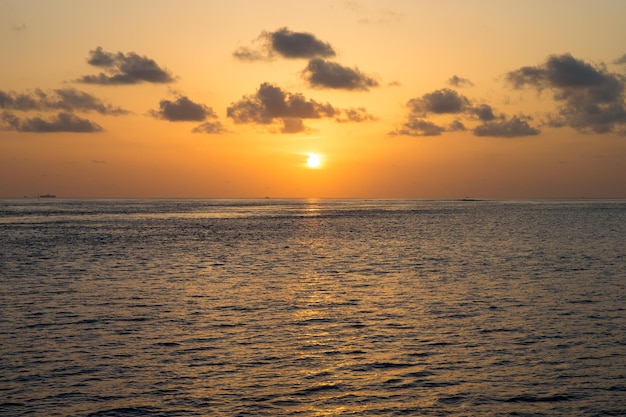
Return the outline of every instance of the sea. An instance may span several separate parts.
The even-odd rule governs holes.
[[[0,200],[0,416],[600,416],[626,416],[626,200],[336,200],[314,199],[204,200],[121,200],[37,198]]]

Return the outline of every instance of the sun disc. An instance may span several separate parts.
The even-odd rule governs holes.
[[[321,157],[320,155],[315,153],[311,153],[308,157],[307,162],[307,166],[310,168],[316,168],[320,167],[321,163]]]

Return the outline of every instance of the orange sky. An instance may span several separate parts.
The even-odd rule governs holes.
[[[82,1],[0,0],[0,57],[0,198],[19,197],[50,193],[62,197],[142,198],[149,197],[248,198],[266,197],[393,198],[626,198],[626,24],[626,1],[535,1],[322,1],[312,2],[235,0],[231,1]],[[321,155],[322,166],[310,169],[305,163],[311,152]]]

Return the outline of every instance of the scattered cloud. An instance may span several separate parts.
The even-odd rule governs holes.
[[[556,114],[548,115],[548,125],[554,127],[568,126],[584,133],[606,133],[620,130],[626,124],[625,89],[625,80],[623,76],[609,72],[604,65],[593,65],[579,59],[574,58],[571,54],[550,55],[543,64],[536,66],[526,66],[510,72],[506,76],[507,81],[517,90],[527,86],[535,89],[540,92],[544,90],[552,91],[554,100],[560,104]]]
[[[619,65],[624,64],[626,64],[626,53],[619,58],[615,60],[614,59],[614,63]]]
[[[474,86],[474,84],[468,79],[460,77],[456,75],[453,75],[453,76],[449,78],[448,83],[449,85],[457,88],[468,87]]]
[[[337,63],[317,58],[311,60],[303,73],[304,78],[309,82],[310,86],[315,87],[338,89],[367,91],[369,88],[378,86],[378,82],[374,79],[362,73],[356,68],[345,67]]]
[[[539,130],[530,126],[528,122],[531,117],[523,116],[517,116],[509,119],[503,114],[497,115],[492,106],[485,104],[473,105],[468,98],[451,89],[440,89],[408,101],[407,105],[409,112],[405,122],[398,128],[390,132],[389,135],[422,136],[438,136],[445,132],[464,131],[468,130],[464,122],[458,118],[446,125],[436,123],[426,118],[430,115],[439,117],[454,114],[471,121],[477,120],[482,123],[472,129],[472,133],[477,136],[512,137],[535,135],[540,134]]]
[[[216,117],[215,112],[209,107],[205,105],[196,103],[192,101],[186,96],[179,96],[175,101],[167,100],[161,100],[159,104],[159,110],[150,110],[149,114],[156,118],[171,121],[203,121],[208,117]]]
[[[298,118],[283,118],[282,121],[283,126],[280,131],[285,134],[298,133],[303,132],[309,130],[304,124],[302,119]]]
[[[26,30],[26,28],[27,28],[25,23],[20,24],[22,25],[13,25],[12,29],[17,32],[21,32]]]
[[[335,120],[340,123],[353,122],[357,122],[374,121],[378,119],[367,112],[365,108],[351,108],[349,109],[345,109],[340,111],[338,116]]]
[[[37,89],[32,92],[20,93],[13,91],[0,91],[0,108],[11,110],[24,111],[34,111],[61,110],[68,112],[76,111],[81,112],[96,112],[105,115],[121,115],[128,114],[128,111],[104,102],[91,94],[71,88],[66,88],[62,89],[57,89],[47,92]]]
[[[490,121],[495,119],[496,117],[494,113],[494,109],[490,105],[486,104],[481,104],[477,106],[468,109],[468,113],[475,116],[482,121]]]
[[[473,134],[477,136],[499,137],[506,138],[529,136],[538,135],[541,131],[530,126],[528,122],[529,117],[519,116],[515,116],[506,121],[506,119],[486,121],[473,129]]]
[[[447,130],[444,127],[418,117],[410,116],[407,121],[403,123],[402,127],[391,132],[390,135],[421,136],[438,136]]]
[[[285,27],[272,32],[263,31],[253,43],[256,46],[239,48],[232,54],[236,59],[247,61],[272,60],[276,55],[290,59],[304,58],[306,59],[331,57],[335,56],[335,52],[329,43],[319,40],[315,35],[304,32],[294,32]]]
[[[246,96],[239,101],[233,104],[227,108],[227,115],[237,123],[249,123],[268,124],[272,123],[274,119],[285,118],[311,118],[332,117],[336,112],[334,108],[329,104],[325,104],[319,103],[313,100],[308,100],[300,93],[293,93],[284,92],[281,88],[268,83],[263,83],[254,95]]]
[[[412,112],[424,116],[429,113],[440,114],[450,113],[454,114],[463,112],[470,105],[470,101],[464,96],[453,90],[445,88],[425,94],[422,97],[409,100],[408,105]]]
[[[198,126],[192,130],[193,133],[197,133],[214,134],[226,133],[227,131],[222,125],[219,121],[208,121]]]
[[[160,67],[153,59],[130,52],[125,54],[121,52],[114,53],[105,51],[100,47],[95,48],[97,49],[89,51],[88,64],[96,67],[103,68],[105,72],[102,72],[96,75],[84,75],[75,81],[89,84],[110,85],[122,85],[135,84],[143,82],[156,83],[169,83],[175,80],[168,71]]]
[[[202,124],[192,129],[192,133],[219,134],[228,132],[218,120],[206,120],[209,119],[216,119],[217,115],[212,108],[203,104],[193,102],[187,96],[179,95],[175,100],[167,100],[165,99],[160,101],[158,110],[151,109],[148,113],[155,118],[166,120],[171,122],[192,121],[200,122],[205,121]]]
[[[2,116],[2,120],[8,129],[20,132],[34,132],[38,133],[61,132],[74,132],[91,133],[103,131],[102,127],[92,121],[77,116],[72,113],[64,112],[60,112],[55,116],[45,120],[42,116],[37,116],[30,118],[20,118],[9,112],[5,111]]]
[[[358,2],[352,1],[344,1],[344,7],[350,11],[363,16],[364,17],[359,18],[358,22],[364,24],[386,24],[398,22],[403,18],[403,15],[392,10],[384,8],[373,11],[370,10]]]
[[[460,120],[456,119],[448,126],[447,131],[465,131],[466,129],[465,125],[460,121]]]
[[[338,109],[327,103],[321,103],[314,100],[305,98],[302,94],[285,92],[281,88],[269,83],[262,83],[256,93],[244,97],[227,108],[227,116],[237,124],[248,123],[252,124],[269,125],[278,122],[282,123],[281,133],[295,133],[307,130],[302,119],[336,118],[338,122],[360,122],[368,120],[374,120],[374,117],[368,114],[365,109]]]

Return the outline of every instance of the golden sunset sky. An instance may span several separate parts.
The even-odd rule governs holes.
[[[351,198],[626,198],[626,0],[427,1],[413,0],[300,1],[286,0],[173,1],[167,0],[0,0],[0,197],[21,197],[50,193],[62,197],[143,198],[153,197],[234,198],[289,197]],[[306,163],[311,154],[320,155],[320,167],[309,167]]]

